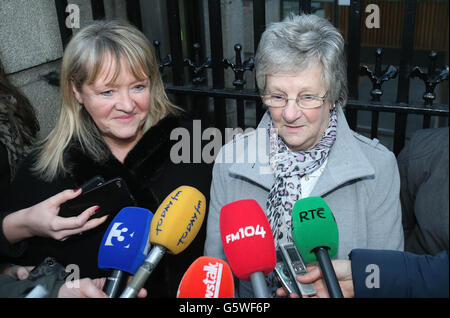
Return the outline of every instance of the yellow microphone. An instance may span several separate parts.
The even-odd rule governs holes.
[[[180,186],[168,195],[158,208],[151,222],[149,239],[153,247],[148,256],[139,268],[119,298],[134,298],[143,286],[150,275],[162,258],[166,252],[173,254],[178,254],[185,250],[195,238],[201,228],[206,212],[206,201],[205,197],[200,191],[193,187],[189,186]]]

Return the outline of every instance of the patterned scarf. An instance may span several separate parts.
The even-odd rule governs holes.
[[[270,140],[270,156],[269,161],[275,176],[275,181],[269,193],[266,207],[268,219],[272,229],[276,248],[282,243],[292,242],[291,229],[291,217],[292,209],[296,201],[302,198],[302,192],[300,180],[303,176],[310,174],[319,168],[325,161],[336,138],[337,114],[335,106],[331,111],[328,126],[323,135],[321,140],[312,148],[305,151],[293,152],[289,150],[274,128],[272,120],[270,120],[269,128]],[[266,282],[272,297],[276,297],[277,280],[273,272],[266,276]]]
[[[305,151],[293,152],[289,150],[281,138],[274,132],[272,119],[270,122],[270,138],[271,146],[270,159],[270,164],[275,176],[275,181],[269,193],[267,204],[267,216],[273,232],[276,247],[281,243],[292,242],[291,229],[291,215],[293,206],[296,201],[302,198],[302,192],[300,180],[303,177],[310,174],[319,168],[325,161],[336,138],[337,114],[335,107],[330,111],[330,118],[328,126],[319,142],[312,148]]]

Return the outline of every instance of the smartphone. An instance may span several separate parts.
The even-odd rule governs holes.
[[[94,177],[82,185],[81,188],[83,192],[86,192],[95,188],[99,186],[105,182],[105,180],[100,176],[96,176]]]
[[[295,278],[298,275],[302,275],[307,273],[305,264],[302,258],[294,244],[295,243],[285,243],[280,245],[281,255],[283,259],[289,273],[291,279],[295,284],[300,292],[299,295],[307,295],[309,296],[317,294],[313,284],[303,284],[297,281]]]
[[[300,295],[300,291],[295,283],[292,279],[288,269],[282,257],[280,249],[276,249],[276,257],[277,257],[275,269],[275,273],[278,279],[281,284],[288,292],[289,293],[295,293],[299,295]]]
[[[77,197],[64,203],[60,207],[60,211],[59,215],[63,217],[72,217],[78,215],[88,208],[97,205],[101,208],[90,218],[97,218],[109,214],[115,214],[125,207],[130,206],[135,206],[136,202],[129,191],[125,181],[121,178],[115,178],[111,180],[103,182],[99,182],[96,186],[88,188],[88,190]]]

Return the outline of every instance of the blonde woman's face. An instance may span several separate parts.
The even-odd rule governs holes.
[[[75,97],[86,109],[103,135],[105,141],[110,147],[119,145],[128,146],[134,146],[138,141],[142,135],[142,127],[146,120],[150,105],[150,83],[149,79],[141,80],[137,79],[122,57],[121,62],[120,73],[114,84],[110,84],[114,71],[115,65],[106,60],[95,82],[89,85],[83,84],[80,92],[73,86]]]

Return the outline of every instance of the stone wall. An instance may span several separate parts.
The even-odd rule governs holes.
[[[48,84],[42,77],[52,72],[59,73],[60,63],[63,52],[63,48],[54,0],[1,0],[0,5],[0,58],[11,82],[27,96],[36,110],[41,127],[39,137],[46,137],[54,126],[59,111],[60,99],[59,88]],[[119,18],[126,19],[126,11],[125,0],[104,0],[106,18]],[[80,28],[92,22],[91,0],[71,0],[67,3],[77,5],[79,9],[79,24]],[[72,32],[75,33],[80,29],[72,28]]]

